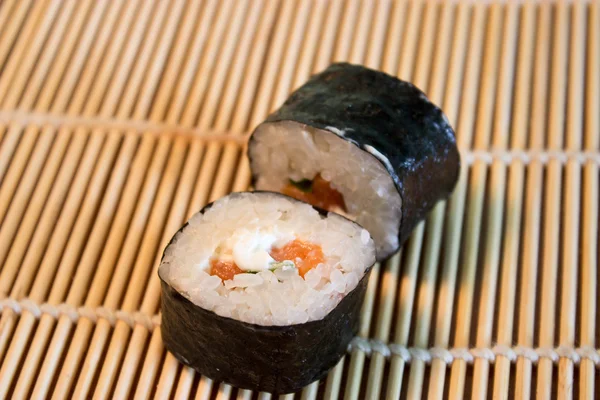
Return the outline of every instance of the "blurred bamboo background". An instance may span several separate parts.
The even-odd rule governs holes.
[[[461,180],[450,200],[439,204],[399,253],[372,272],[359,337],[328,378],[284,399],[443,398],[600,398],[598,300],[600,121],[600,1],[504,2],[389,0],[126,0],[2,0],[0,6],[0,398],[106,398],[127,398],[268,399],[271,395],[239,390],[199,375],[178,363],[162,346],[157,317],[160,289],[155,267],[165,244],[186,218],[207,203],[231,191],[246,190],[250,172],[243,152],[246,135],[313,73],[336,61],[346,60],[382,70],[415,83],[443,108],[456,130],[463,161]]]

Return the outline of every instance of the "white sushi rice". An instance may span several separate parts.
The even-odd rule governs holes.
[[[383,165],[389,165],[389,160],[371,146],[367,146],[362,150],[346,139],[344,130],[338,129],[330,131],[317,129],[292,121],[262,124],[255,132],[249,149],[253,173],[257,178],[255,183],[256,189],[262,190],[281,191],[291,180],[313,179],[318,173],[343,195],[347,210],[344,214],[367,229],[375,240],[378,254],[391,254],[398,246],[398,236],[402,210],[402,200],[389,173]]]
[[[367,269],[375,263],[375,245],[369,233],[359,225],[331,212],[325,218],[309,205],[278,194],[254,192],[233,194],[218,200],[206,211],[193,216],[186,227],[176,235],[172,243],[167,247],[159,268],[161,278],[193,303],[222,316],[260,325],[287,325],[322,319],[349,293],[355,288]],[[232,238],[239,237],[241,233],[254,232],[257,238],[274,236],[276,241],[268,240],[274,248],[297,238],[321,246],[325,257],[325,262],[310,270],[302,277],[290,263],[273,270],[263,269],[256,273],[241,273],[224,282],[218,276],[210,275],[210,259],[224,247],[231,246]],[[259,239],[254,244],[264,244]]]

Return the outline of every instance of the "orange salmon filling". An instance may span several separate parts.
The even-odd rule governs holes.
[[[284,246],[280,248],[272,249],[270,253],[271,257],[279,262],[287,260],[293,261],[298,269],[299,275],[303,277],[310,270],[325,262],[325,258],[321,246],[297,239],[295,239]],[[234,276],[244,272],[232,261],[223,261],[213,259],[210,263],[211,266],[210,275],[216,275],[224,281],[233,279]]]
[[[300,276],[304,277],[305,274],[310,270],[314,268],[320,263],[325,263],[325,258],[321,246],[296,239],[281,248],[272,250],[270,254],[275,260],[280,262],[286,260],[290,260],[294,262],[299,271]]]
[[[232,261],[211,260],[211,268],[210,275],[215,275],[222,279],[223,281],[233,279],[234,275],[244,272]]]
[[[346,212],[346,208],[343,196],[339,191],[331,187],[330,182],[322,178],[320,174],[317,174],[313,180],[310,191],[305,191],[290,183],[282,189],[282,193],[294,198],[324,209],[329,210],[336,206]]]

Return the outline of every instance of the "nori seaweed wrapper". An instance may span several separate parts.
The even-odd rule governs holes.
[[[460,168],[460,159],[454,132],[442,111],[428,100],[424,93],[413,85],[382,72],[346,63],[336,63],[314,76],[306,83],[295,91],[280,108],[268,117],[265,123],[291,121],[331,132],[365,150],[370,146],[387,159],[390,163],[381,162],[391,176],[402,199],[402,216],[399,222],[399,245],[402,245],[418,222],[422,220],[438,201],[449,196],[458,180]],[[379,260],[388,258],[391,254],[377,254]]]
[[[372,266],[370,266],[356,287],[342,299],[338,305],[321,320],[285,326],[265,326],[252,324],[221,316],[194,304],[172,287],[159,275],[161,282],[161,332],[164,345],[177,359],[213,380],[222,381],[239,388],[282,394],[294,392],[323,377],[333,368],[347,351],[350,342],[358,331],[360,312]],[[187,222],[173,237],[167,248],[171,245],[176,235],[186,227]],[[205,212],[213,204],[209,204],[200,212]],[[324,210],[316,209],[322,214],[327,214]],[[278,197],[282,194],[272,193]]]

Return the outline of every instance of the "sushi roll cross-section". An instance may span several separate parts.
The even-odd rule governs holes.
[[[443,113],[417,87],[389,75],[360,66],[343,63],[334,64],[295,91],[284,104],[253,132],[247,147],[256,192],[230,194],[207,206],[189,220],[173,238],[165,250],[159,269],[162,288],[162,337],[166,347],[180,360],[210,378],[229,383],[237,387],[280,394],[294,392],[325,375],[345,353],[358,328],[360,311],[370,271],[376,260],[384,260],[398,250],[414,228],[439,201],[451,193],[459,176],[460,158],[453,131]]]
[[[442,111],[428,100],[424,93],[411,84],[384,73],[356,65],[339,63],[314,76],[294,92],[282,106],[257,127],[250,139],[248,149],[255,189],[282,192],[295,198],[346,216],[366,228],[372,235],[376,244],[378,260],[386,259],[399,249],[418,222],[422,220],[438,201],[447,197],[453,189],[459,176],[460,159],[453,131]]]
[[[192,217],[173,238],[165,250],[159,269],[162,286],[162,337],[166,346],[178,359],[212,379],[224,381],[238,387],[275,393],[293,392],[324,376],[342,357],[358,328],[359,314],[370,270],[375,261],[375,243],[366,229],[340,215],[322,210],[282,194],[265,192],[231,194],[214,202]]]

